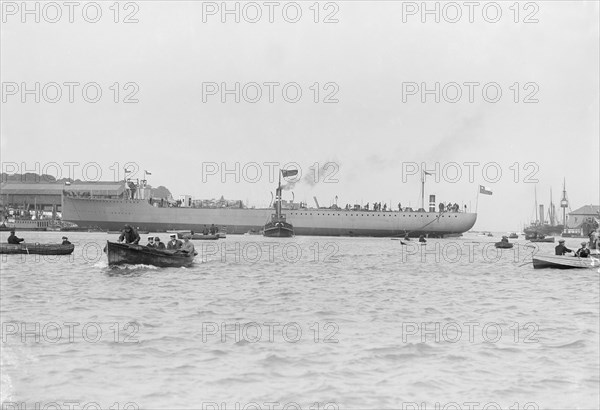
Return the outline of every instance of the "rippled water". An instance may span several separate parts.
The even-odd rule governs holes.
[[[260,408],[343,409],[420,408],[464,408],[494,402],[503,408],[590,409],[599,408],[599,270],[533,270],[530,262],[532,250],[523,240],[514,250],[505,250],[497,261],[493,247],[484,255],[484,244],[496,239],[476,236],[429,241],[422,257],[413,240],[408,248],[391,239],[302,237],[276,240],[253,236],[234,236],[212,243],[194,242],[201,253],[192,268],[160,269],[142,266],[108,269],[105,256],[96,253],[109,235],[97,233],[69,233],[76,246],[74,256],[55,259],[3,255],[1,273],[1,387],[2,401],[33,404],[74,402],[134,408],[202,408],[209,409]],[[20,233],[31,242],[57,242],[63,233]],[[551,252],[554,244],[540,244],[543,252]],[[567,246],[576,247],[579,240],[567,240]]]

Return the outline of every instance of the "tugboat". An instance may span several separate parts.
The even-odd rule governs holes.
[[[296,170],[281,170],[279,177],[279,182],[276,191],[275,205],[276,213],[271,215],[271,220],[264,225],[263,234],[266,237],[290,237],[294,236],[294,232],[293,225],[286,221],[286,216],[281,213],[282,188],[281,183],[281,176],[285,177],[297,175],[298,171]]]

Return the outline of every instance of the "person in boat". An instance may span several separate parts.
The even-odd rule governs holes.
[[[139,244],[140,239],[141,239],[137,231],[133,228],[130,225],[126,224],[118,240],[118,242],[123,242],[123,241],[128,244]]]
[[[165,244],[161,241],[159,237],[155,237],[154,240],[154,246],[156,249],[160,249],[162,250],[166,249],[166,248]]]
[[[191,237],[192,236],[195,234],[193,230],[191,230],[190,233]]]
[[[195,248],[192,242],[190,241],[191,235],[188,235],[184,236],[184,242],[181,248],[181,250],[190,254],[194,254],[195,252]]]
[[[508,237],[506,236],[502,236],[501,242],[503,242],[508,243],[509,241],[508,242]]]
[[[15,231],[13,228],[10,232],[10,236],[8,238],[8,243],[11,244],[19,244],[25,240],[23,238],[19,238],[15,235]]]
[[[575,256],[583,258],[586,258],[590,256],[590,250],[591,249],[587,248],[587,242],[583,241],[585,242],[581,242],[581,248],[580,248],[575,252]]]
[[[424,235],[420,235],[419,238],[419,242],[422,243],[426,243],[426,239],[425,239]]]
[[[203,228],[203,233],[204,235],[208,235],[209,234],[209,230],[207,226],[205,224]]]
[[[153,248],[155,247],[154,241],[154,237],[150,236],[147,239],[148,243],[147,241],[146,247]]]
[[[167,244],[167,249],[172,250],[177,250],[182,248],[183,243],[182,241],[177,239],[177,235],[176,234],[172,234],[171,233],[169,242]]]
[[[569,253],[574,252],[570,249],[569,249],[564,245],[565,241],[564,239],[560,239],[559,242],[559,246],[558,244],[555,248],[555,255],[562,256],[566,254],[564,253]]]
[[[68,237],[64,236],[62,238],[62,245],[71,245],[71,243],[68,239]]]
[[[590,248],[593,249],[598,249],[599,247],[600,239],[600,234],[598,229],[594,231],[591,231],[589,235],[590,243]]]
[[[212,235],[216,234],[217,230],[217,229],[213,223],[210,228],[210,234]]]

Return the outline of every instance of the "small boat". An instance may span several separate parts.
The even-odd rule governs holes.
[[[179,250],[161,250],[144,246],[131,244],[120,243],[107,241],[107,245],[106,249],[107,253],[109,266],[129,264],[134,265],[138,264],[151,265],[159,267],[177,267],[190,266],[193,262],[194,258],[197,253],[192,254]]]
[[[507,237],[510,239],[518,239],[519,237],[517,233],[512,233]]]
[[[107,234],[114,235],[118,235],[122,234],[123,231],[114,231],[111,230],[107,231],[100,231],[102,232],[106,232]],[[143,230],[136,230],[139,235],[144,235],[149,234],[149,231]]]
[[[16,244],[1,243],[0,246],[0,254],[27,254],[50,255],[68,255],[73,252],[75,245],[71,244],[66,245],[58,244],[42,244],[38,243],[30,244],[26,243]]]
[[[286,216],[281,213],[282,190],[281,179],[283,173],[284,177],[297,175],[297,170],[281,170],[279,174],[279,183],[276,192],[276,200],[275,205],[276,213],[271,215],[271,219],[264,225],[263,234],[266,237],[290,237],[294,236],[294,232],[293,225],[286,221]]]
[[[275,215],[273,215],[271,221],[265,224],[263,234],[266,237],[290,237],[294,236],[294,232],[292,224],[286,222],[285,215],[281,215],[278,217]]]
[[[246,235],[262,235],[263,233],[262,229],[257,231],[257,230],[252,229],[247,232],[243,234]]]
[[[531,243],[532,242],[541,242],[554,243],[555,239],[554,237],[548,237],[540,236],[542,237],[533,238],[529,239]]]
[[[534,269],[552,268],[559,269],[573,269],[592,268],[600,266],[600,259],[592,257],[584,258],[570,256],[548,255],[540,256],[539,255],[532,258],[533,266]]]
[[[495,245],[496,248],[504,249],[508,249],[513,248],[513,243],[500,241],[501,242],[496,242]]]
[[[217,234],[204,234],[200,233],[182,232],[177,232],[177,235],[178,239],[183,239],[186,235],[190,235],[191,239],[194,240],[215,240],[219,239],[219,235]]]

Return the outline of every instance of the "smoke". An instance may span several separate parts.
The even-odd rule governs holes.
[[[340,163],[337,161],[327,161],[323,162],[318,162],[309,167],[300,179],[296,176],[283,179],[287,182],[282,186],[282,190],[288,191],[294,189],[297,184],[308,185],[309,187],[313,187],[322,182],[333,182],[338,179],[336,178],[340,168]]]

